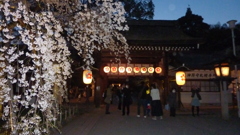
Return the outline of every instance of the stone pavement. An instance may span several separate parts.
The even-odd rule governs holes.
[[[130,116],[122,116],[121,111],[117,109],[117,105],[113,104],[110,106],[111,114],[105,114],[105,106],[101,105],[99,108],[95,108],[91,102],[88,107],[89,111],[85,113],[75,117],[70,121],[63,125],[64,126],[60,129],[62,135],[240,135],[240,120],[234,112],[237,110],[230,111],[231,116],[229,120],[224,120],[221,118],[220,111],[221,111],[219,107],[210,106],[202,106],[200,109],[200,117],[193,117],[190,111],[190,107],[186,107],[182,110],[177,112],[177,117],[170,117],[168,111],[164,110],[164,116],[162,120],[152,120],[151,117],[143,118],[143,115],[139,118],[136,117],[136,105],[132,105],[130,108]],[[55,131],[50,135],[60,135],[60,132]]]

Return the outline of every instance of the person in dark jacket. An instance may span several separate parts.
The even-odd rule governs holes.
[[[194,85],[191,90],[192,94],[191,96],[192,98],[191,104],[192,106],[192,116],[196,117],[195,116],[194,110],[196,106],[197,112],[197,116],[199,116],[199,111],[200,101],[198,100],[201,100],[201,97],[199,93],[200,92],[200,88],[199,88],[195,85]]]
[[[104,91],[105,95],[104,93],[105,96],[105,97],[104,101],[106,105],[106,109],[105,112],[106,114],[110,114],[109,110],[112,99],[112,89],[113,87],[111,83],[108,88],[107,88],[105,92]]]
[[[168,102],[170,109],[170,116],[175,117],[176,115],[176,108],[177,104],[176,100],[177,96],[176,94],[176,90],[174,87],[169,94],[168,98]]]
[[[121,87],[117,86],[117,90],[116,94],[117,92],[118,102],[118,109],[121,110],[122,106],[122,93],[123,85],[122,83]]]
[[[123,98],[122,102],[123,100],[122,105],[123,103],[122,110],[122,114],[124,117],[125,113],[125,107],[127,110],[127,115],[129,115],[130,111],[130,107],[129,107],[132,102],[131,92],[129,88],[129,85],[127,84],[125,85],[124,83],[122,92],[123,96],[122,100]]]
[[[144,82],[141,82],[141,85],[138,90],[139,90],[138,92],[138,96],[137,111],[137,117],[140,117],[140,110],[141,106],[143,108],[143,112],[144,118],[148,117],[146,115],[146,111],[147,103],[146,105],[147,100],[146,102],[147,98],[146,100],[147,96],[147,92],[146,92],[148,89],[147,84],[146,86]]]

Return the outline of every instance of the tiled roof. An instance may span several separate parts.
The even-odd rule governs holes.
[[[177,27],[177,21],[161,20],[128,20],[129,31],[123,33],[127,40],[130,45],[145,45],[164,46],[185,46],[194,45],[194,46],[201,43],[203,39],[195,38],[191,37],[185,34],[179,29]]]

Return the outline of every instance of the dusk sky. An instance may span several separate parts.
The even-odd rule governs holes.
[[[186,15],[185,14],[188,7],[189,5],[191,9],[193,14],[199,15],[203,17],[203,22],[207,23],[208,24],[217,24],[219,21],[221,25],[225,23],[230,20],[237,20],[237,23],[240,23],[240,0],[152,0],[155,6],[154,19],[155,20],[176,20],[181,17]]]

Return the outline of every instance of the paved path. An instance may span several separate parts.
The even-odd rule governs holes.
[[[202,106],[201,112],[199,117],[192,117],[188,109],[185,109],[185,111],[178,112],[178,115],[175,117],[169,117],[168,111],[164,111],[164,116],[162,120],[159,119],[155,121],[150,118],[151,117],[145,118],[142,117],[138,118],[136,116],[136,106],[134,105],[131,106],[131,111],[129,116],[122,116],[120,110],[117,110],[117,105],[111,105],[110,109],[112,114],[106,115],[104,112],[104,104],[99,108],[94,108],[87,113],[82,114],[74,118],[66,124],[65,124],[61,130],[63,135],[240,135],[240,120],[237,116],[233,116],[228,120],[223,120],[219,114],[220,109],[205,109]],[[57,131],[51,134],[54,135],[60,135]]]

